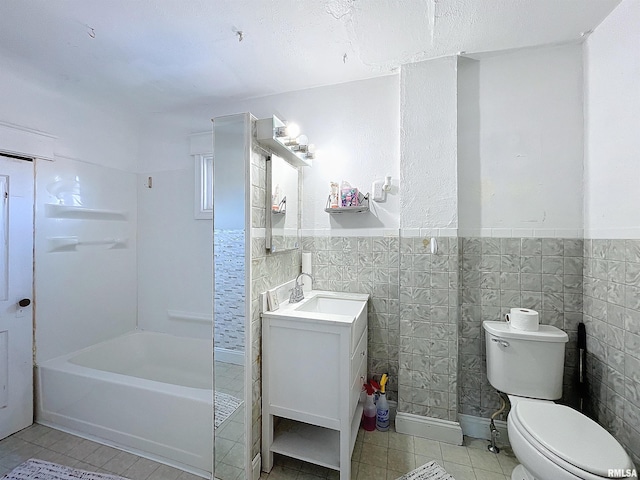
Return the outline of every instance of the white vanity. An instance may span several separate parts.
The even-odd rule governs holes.
[[[283,303],[277,311],[263,313],[262,352],[263,377],[262,408],[262,443],[263,469],[268,472],[273,467],[273,452],[341,471],[340,480],[350,480],[351,457],[362,414],[363,406],[359,401],[363,383],[367,381],[367,304],[369,295],[320,291],[305,293],[305,299],[298,303]]]

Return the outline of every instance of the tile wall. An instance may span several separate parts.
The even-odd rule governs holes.
[[[402,238],[400,242],[400,275],[399,281],[400,299],[399,402],[397,411],[452,421],[457,421],[458,405],[457,381],[458,375],[458,285],[459,281],[458,266],[458,238],[437,238],[438,254],[430,254],[430,238],[411,238]]]
[[[636,466],[640,465],[640,240],[594,240],[584,240],[584,319],[587,335],[587,368],[589,383],[587,402],[591,415],[618,439],[633,457]]]
[[[214,234],[214,241],[215,291],[214,300],[215,322],[215,347],[238,351],[244,351],[245,336],[244,327],[245,311],[245,234],[243,230],[225,230],[215,229]]]
[[[314,279],[313,289],[370,294],[369,308],[368,369],[369,378],[375,376],[378,380],[385,372],[390,376],[387,389],[389,400],[397,401],[398,387],[399,309],[399,237],[340,237],[315,236],[302,238],[303,251],[312,252],[312,267]]]
[[[251,343],[252,401],[252,432],[250,444],[252,459],[260,452],[261,444],[261,324],[259,298],[260,293],[293,279],[300,273],[301,263],[301,257],[300,250],[271,254],[266,249],[264,236],[254,234],[265,230],[265,207],[266,161],[264,155],[254,150],[251,155],[251,220],[253,232],[251,239],[251,262],[250,266],[251,290],[251,330],[250,335]]]
[[[561,328],[569,333],[569,342],[566,347],[563,401],[574,406],[576,402],[575,390],[577,355],[576,351],[577,325],[582,319],[583,293],[583,239],[531,238],[465,238],[461,239],[461,320],[459,325],[460,371],[460,413],[488,418],[499,407],[500,402],[495,390],[488,382],[486,372],[485,341],[482,320],[502,320],[512,307],[530,308],[540,312],[540,322]]]

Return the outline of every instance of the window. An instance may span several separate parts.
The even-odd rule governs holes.
[[[195,219],[213,219],[213,154],[195,155]]]

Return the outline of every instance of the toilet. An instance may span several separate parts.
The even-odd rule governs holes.
[[[601,480],[607,478],[623,478],[631,472],[634,467],[629,456],[615,438],[601,426],[578,411],[553,402],[561,397],[564,365],[564,352],[568,337],[565,332],[553,326],[541,325],[537,331],[525,331],[512,329],[507,322],[485,321],[483,325],[486,341],[487,377],[492,386],[507,395],[511,403],[511,409],[507,421],[509,439],[515,455],[520,463],[513,471],[511,480]]]

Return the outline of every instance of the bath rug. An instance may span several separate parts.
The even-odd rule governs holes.
[[[454,477],[449,474],[435,461],[432,461],[398,478],[397,480],[455,480]]]
[[[11,471],[3,476],[0,480],[128,480],[121,476],[93,472],[77,469],[37,459],[30,459],[16,467]]]
[[[215,394],[215,430],[244,402],[230,395],[216,391]]]

